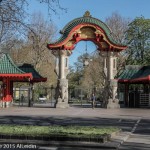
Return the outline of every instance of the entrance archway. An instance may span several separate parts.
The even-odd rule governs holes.
[[[107,108],[119,108],[119,106],[117,96],[117,81],[114,80],[114,76],[116,75],[117,71],[116,63],[117,65],[116,59],[119,52],[127,48],[128,47],[122,44],[121,44],[114,40],[113,35],[111,31],[107,25],[101,21],[91,16],[89,11],[86,11],[83,17],[77,18],[68,23],[60,32],[62,35],[57,41],[53,43],[49,43],[47,46],[58,59],[58,63],[56,69],[57,74],[58,72],[58,95],[56,107],[59,107],[64,108],[69,107],[68,102],[68,81],[66,77],[68,73],[68,58],[72,53],[74,49],[76,44],[80,41],[90,41],[94,42],[97,46],[101,56],[103,57],[104,65],[104,70],[106,77],[107,85],[106,83],[107,94],[105,95],[108,95],[107,100]]]

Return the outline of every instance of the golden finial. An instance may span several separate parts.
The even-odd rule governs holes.
[[[89,10],[88,12],[87,10],[83,16],[86,17],[91,17]]]

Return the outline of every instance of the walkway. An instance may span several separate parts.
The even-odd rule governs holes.
[[[71,107],[67,109],[62,109],[56,108],[58,109],[52,108],[44,108],[26,107],[12,107],[10,108],[0,108],[0,116],[10,116],[8,115],[14,116],[18,115],[19,116],[45,116],[43,117],[50,116],[58,116],[82,117],[80,118],[87,117],[94,117],[113,118],[132,118],[136,119],[141,118],[145,118],[150,119],[150,115],[149,113],[150,109],[130,109],[126,108],[116,109],[111,109],[97,108],[93,109],[89,108],[85,108]]]
[[[97,108],[93,109],[89,108],[79,108],[71,107],[67,109],[44,108],[14,107],[10,107],[12,108],[0,109],[0,120],[1,124],[20,124],[41,125],[45,125],[43,126],[52,125],[72,125],[103,126],[117,126],[121,128],[123,132],[113,137],[113,142],[112,140],[109,144],[111,146],[119,145],[117,144],[122,143],[119,148],[122,150],[146,150],[150,149],[150,118],[149,109],[109,109]],[[122,142],[125,141],[124,143]]]

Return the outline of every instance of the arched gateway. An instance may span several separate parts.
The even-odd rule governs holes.
[[[62,35],[57,41],[53,43],[49,43],[47,46],[58,59],[59,60],[58,67],[58,74],[59,78],[58,83],[59,90],[57,103],[56,106],[57,107],[65,108],[68,107],[68,81],[66,77],[68,73],[68,57],[72,54],[72,50],[74,50],[76,44],[80,41],[91,41],[95,43],[98,47],[98,49],[104,60],[104,71],[107,77],[107,80],[109,84],[108,89],[109,97],[107,103],[107,108],[117,108],[119,107],[118,100],[116,97],[117,87],[117,81],[114,80],[114,77],[117,71],[116,68],[116,58],[118,53],[123,50],[127,48],[125,45],[120,44],[113,39],[112,33],[111,31],[106,24],[99,20],[95,18],[91,17],[90,12],[86,11],[83,17],[77,18],[68,23],[60,32]]]

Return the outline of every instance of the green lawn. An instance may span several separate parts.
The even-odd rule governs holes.
[[[53,136],[61,135],[73,137],[91,137],[91,136],[93,137],[105,134],[110,134],[114,132],[119,131],[119,128],[111,127],[99,127],[89,126],[91,127],[83,126],[40,126],[22,125],[0,125],[0,134],[11,135],[23,135],[36,137],[37,136],[46,136],[55,135]]]

